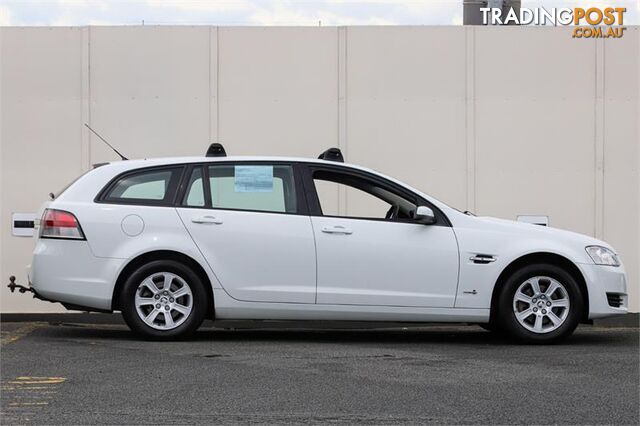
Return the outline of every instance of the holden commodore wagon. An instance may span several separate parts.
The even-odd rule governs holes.
[[[317,158],[227,157],[223,148],[214,143],[205,157],[119,161],[92,169],[43,206],[29,276],[30,289],[41,299],[60,302],[69,309],[109,312],[120,311],[131,329],[144,336],[163,340],[184,337],[195,331],[205,319],[390,321],[409,322],[467,322],[502,331],[526,342],[552,342],[570,335],[580,322],[625,313],[628,301],[624,268],[614,249],[603,241],[566,231],[461,212],[401,182],[369,169],[344,163],[339,149],[332,148]]]

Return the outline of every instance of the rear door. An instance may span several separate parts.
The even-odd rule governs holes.
[[[218,162],[190,168],[183,199],[177,210],[191,236],[211,267],[222,286],[231,297],[245,301],[266,302],[315,303],[316,271],[314,238],[301,183],[293,163],[240,162],[228,163]]]

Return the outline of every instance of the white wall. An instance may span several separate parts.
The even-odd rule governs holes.
[[[552,225],[606,239],[620,251],[629,272],[632,309],[638,312],[640,248],[640,152],[639,148],[640,30],[632,26],[620,40],[574,40],[568,28],[503,27],[378,27],[299,28],[134,26],[130,27],[0,28],[0,284],[12,273],[25,282],[24,265],[29,263],[32,240],[10,236],[10,212],[34,212],[50,191],[55,191],[96,162],[114,160],[115,156],[81,126],[88,121],[131,158],[203,153],[211,141],[221,141],[231,153],[314,156],[329,146],[340,146],[350,162],[363,164],[399,178],[459,208],[510,219],[519,214],[548,214]],[[38,312],[63,310],[58,306],[11,294],[2,287],[1,312]],[[348,193],[335,194],[336,205],[343,211],[358,207]]]

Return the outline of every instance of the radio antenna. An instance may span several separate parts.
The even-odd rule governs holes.
[[[101,140],[117,154],[123,160],[127,160],[129,159],[124,156],[115,148],[109,143],[99,134],[86,123],[84,123],[84,127],[85,126]]]

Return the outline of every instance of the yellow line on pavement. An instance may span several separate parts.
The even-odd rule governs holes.
[[[34,323],[29,323],[13,331],[4,333],[0,338],[0,344],[3,346],[15,342],[21,338],[25,336],[36,329],[47,324],[41,322],[36,322]],[[6,333],[6,338],[4,335]]]
[[[31,376],[20,376],[15,379],[16,380],[22,380],[20,381],[29,380],[59,380],[63,381],[67,379],[63,377],[41,377]]]
[[[9,406],[35,406],[48,405],[48,402],[11,402],[10,401]]]
[[[29,385],[32,384],[57,384],[62,383],[67,379],[63,378],[49,378],[51,379],[27,380],[20,380],[10,381],[6,383],[12,384],[16,384],[20,385],[25,384]]]
[[[56,389],[56,387],[48,386],[18,386],[16,387],[9,387],[1,389],[4,390],[13,390],[24,391],[28,391],[35,390],[33,391],[49,390]]]

